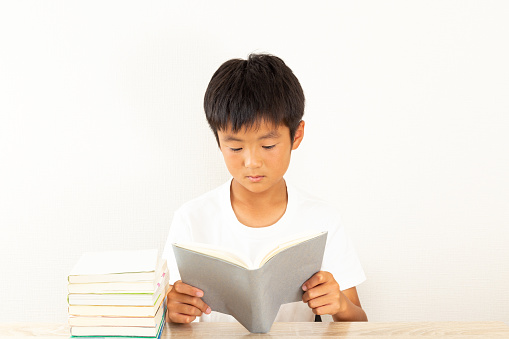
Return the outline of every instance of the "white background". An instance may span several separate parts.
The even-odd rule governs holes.
[[[345,2],[237,1],[190,2],[74,1],[5,1],[0,4],[0,321],[66,321],[66,277],[83,251],[115,249],[163,248],[174,210],[186,201],[223,183],[229,177],[202,111],[203,94],[214,71],[227,59],[247,57],[250,52],[268,52],[283,58],[300,80],[306,95],[306,132],[304,142],[294,154],[287,177],[293,183],[333,203],[341,212],[348,231],[354,241],[368,278],[357,290],[371,321],[482,320],[509,320],[509,5],[504,1],[359,1]]]

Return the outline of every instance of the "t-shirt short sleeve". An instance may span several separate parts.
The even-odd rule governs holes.
[[[185,221],[179,209],[174,214],[173,219],[163,253],[162,257],[167,260],[167,263],[169,271],[169,282],[172,286],[176,280],[177,281],[181,279],[172,246],[173,243],[186,242],[191,242],[192,240],[190,230],[188,225]]]
[[[350,238],[346,233],[344,227],[338,223],[337,225],[329,230],[326,248],[321,270],[331,272],[338,283],[342,291],[358,285],[365,281],[366,277],[353,244]]]

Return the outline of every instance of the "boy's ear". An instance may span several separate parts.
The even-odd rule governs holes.
[[[298,148],[304,136],[304,132],[305,122],[303,121],[301,121],[298,126],[295,133],[294,140],[292,147],[292,150],[294,150]]]

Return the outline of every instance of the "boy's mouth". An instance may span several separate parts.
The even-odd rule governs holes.
[[[252,182],[257,182],[261,181],[264,177],[265,176],[247,176],[248,179]]]

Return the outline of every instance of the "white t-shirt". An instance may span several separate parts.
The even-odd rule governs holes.
[[[286,212],[278,222],[271,226],[260,228],[247,227],[238,221],[231,206],[230,193],[231,180],[217,188],[197,198],[186,203],[175,212],[173,220],[163,254],[163,258],[167,259],[170,275],[170,284],[181,279],[171,245],[180,242],[196,242],[220,246],[248,257],[253,260],[273,245],[298,235],[316,231],[328,231],[327,241],[321,270],[331,272],[342,290],[356,286],[365,280],[365,275],[359,261],[352,243],[341,224],[338,214],[328,204],[299,190],[287,183],[288,202]],[[282,305],[276,318],[275,322],[306,321],[314,321],[314,315],[308,305],[302,302],[297,302]],[[236,321],[232,316],[212,311],[210,315],[203,314],[199,321],[229,322]]]

